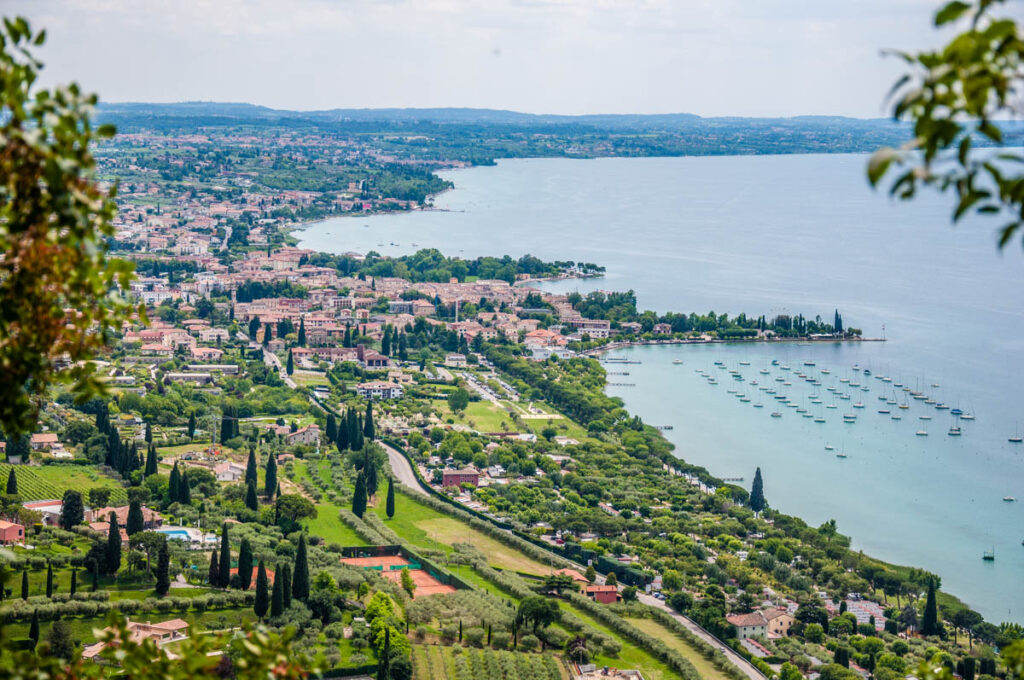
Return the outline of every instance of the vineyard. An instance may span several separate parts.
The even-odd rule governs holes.
[[[539,654],[499,651],[488,649],[463,649],[455,647],[429,646],[413,645],[414,680],[561,680],[568,676],[561,661],[548,654]]]
[[[15,467],[19,495],[24,501],[55,499],[61,499],[66,489],[74,489],[82,493],[86,500],[89,488],[101,487],[111,489],[110,503],[115,505],[127,503],[127,495],[124,489],[113,480],[100,474],[96,469],[90,467],[53,465],[43,466],[11,465],[0,462],[0,484],[6,484],[11,468]]]

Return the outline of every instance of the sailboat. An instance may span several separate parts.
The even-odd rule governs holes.
[[[984,551],[982,558],[985,561],[995,561],[995,554],[994,547],[990,550]]]
[[[1024,437],[1021,436],[1019,432],[1019,426],[1016,426],[1014,435],[1008,438],[1009,443],[1021,443],[1024,441]]]

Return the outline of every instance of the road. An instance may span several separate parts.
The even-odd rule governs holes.
[[[383,442],[378,442],[384,449],[387,453],[392,470],[399,483],[419,494],[426,495],[426,492],[422,489],[408,460],[398,451]]]
[[[263,353],[264,361],[270,370],[276,373],[280,376],[287,386],[293,389],[298,388],[297,384],[282,368],[281,362],[275,354],[266,350]],[[260,349],[260,345],[250,344],[249,349]]]

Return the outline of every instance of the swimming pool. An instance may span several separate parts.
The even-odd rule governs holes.
[[[163,533],[170,539],[189,541],[193,540],[188,530],[181,528],[162,528],[157,530],[158,532]]]

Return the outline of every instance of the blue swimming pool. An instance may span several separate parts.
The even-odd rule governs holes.
[[[188,531],[181,529],[158,529],[159,532],[166,534],[168,538],[187,541],[191,540]]]

